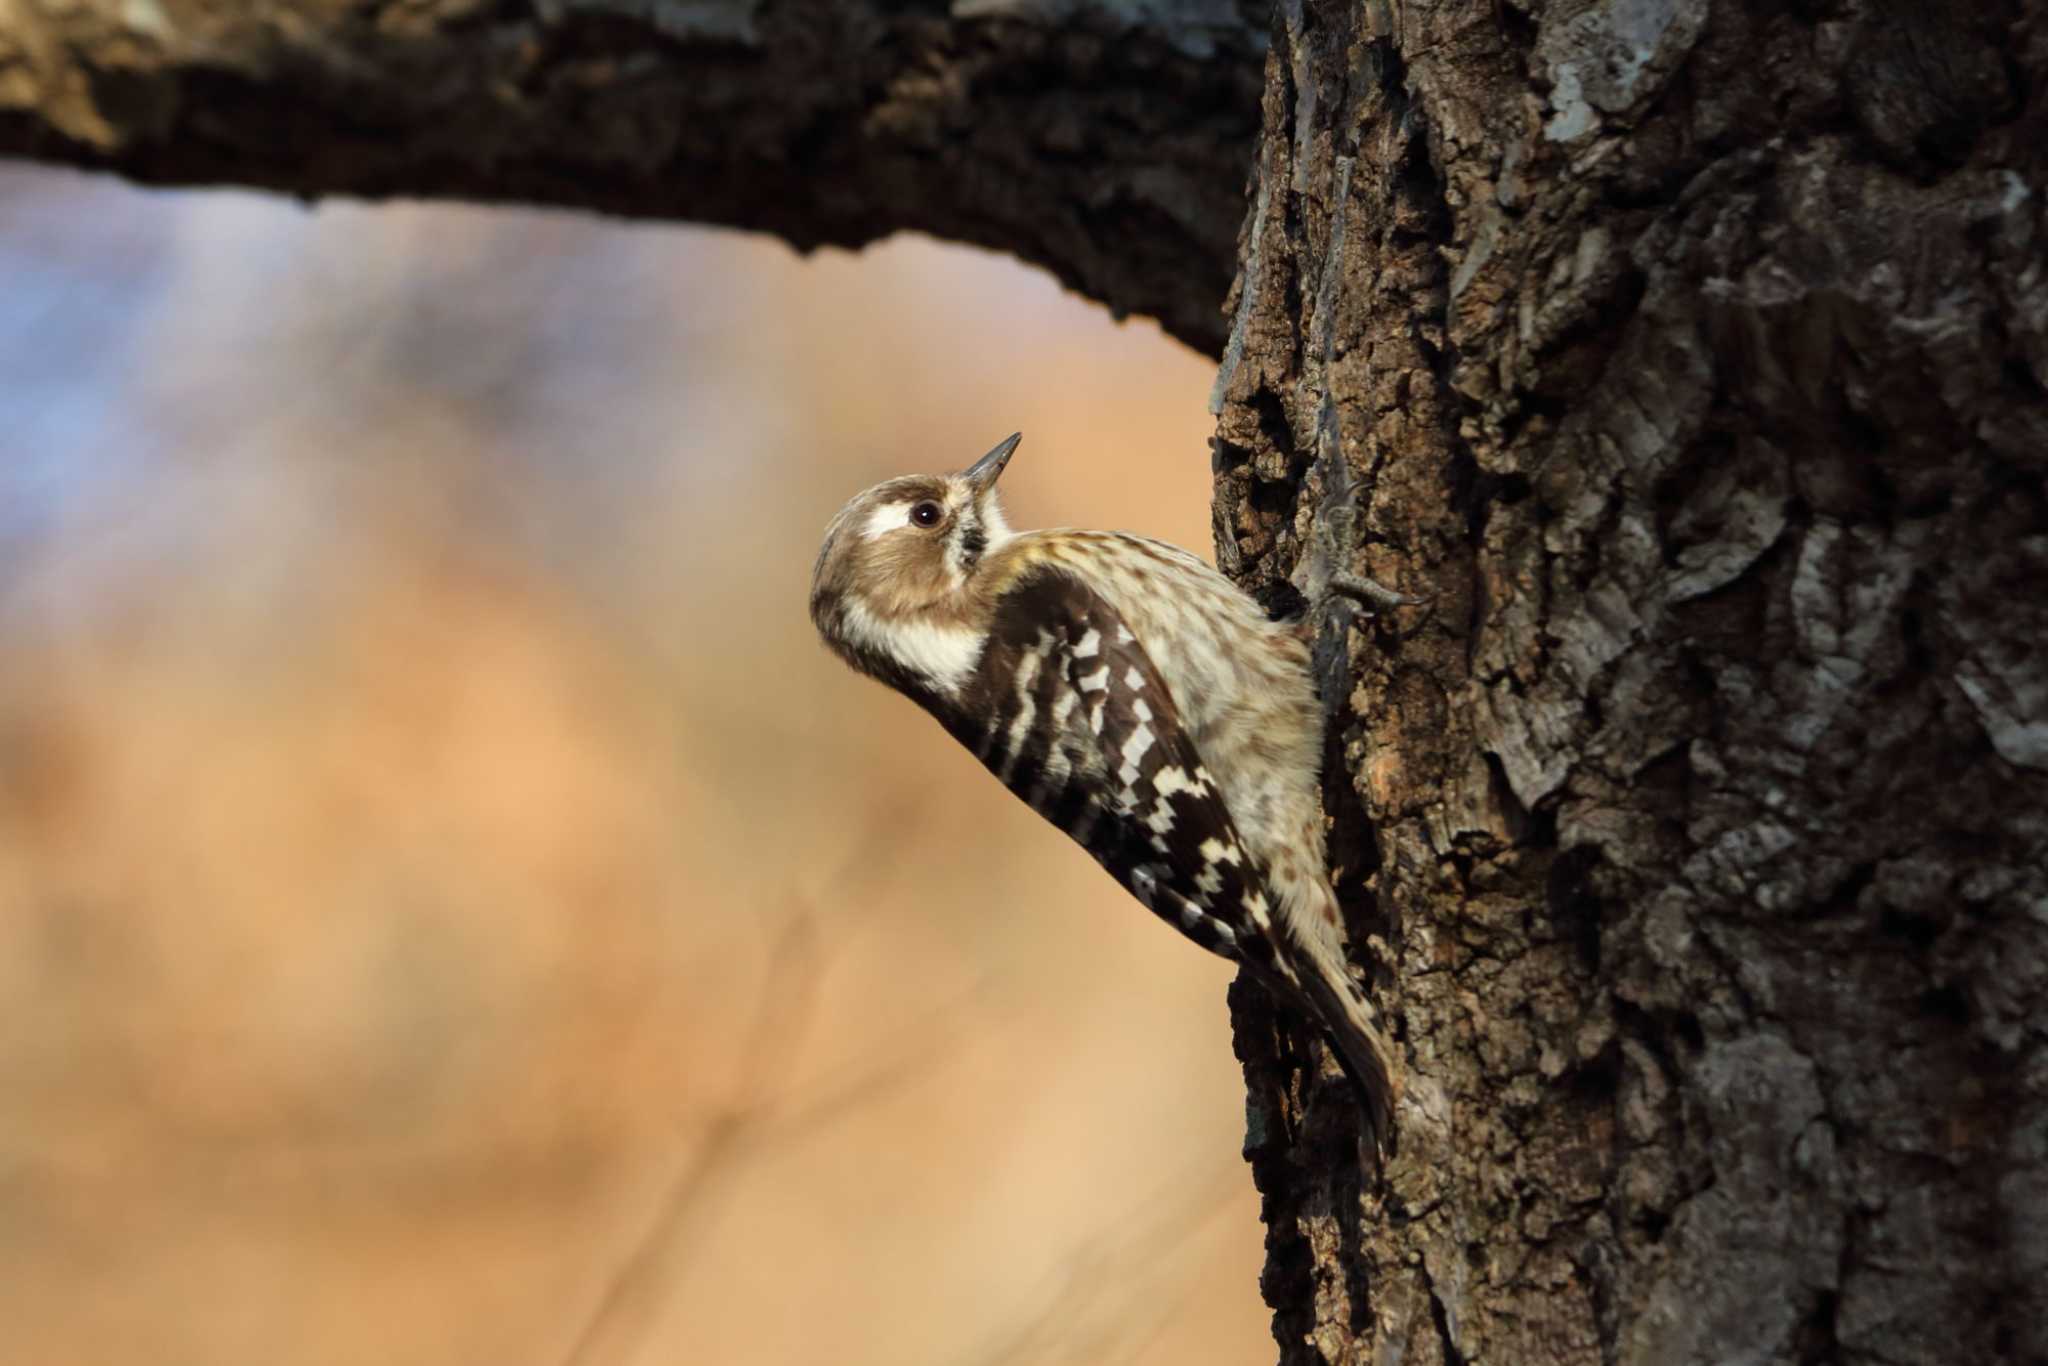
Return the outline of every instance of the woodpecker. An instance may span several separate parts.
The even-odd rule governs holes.
[[[1323,1027],[1362,1095],[1374,1153],[1387,1141],[1398,1082],[1376,1010],[1349,966],[1343,920],[1328,874],[1318,787],[1324,721],[1305,641],[1296,626],[1269,620],[1256,603],[1192,553],[1133,533],[1067,529],[1014,532],[1006,522],[995,488],[1022,437],[1015,434],[959,473],[892,478],[852,498],[830,523],[813,571],[809,611],[826,644],[850,665],[921,704],[1015,794],[1080,844],[1140,902],[1198,944],[1245,967],[1267,990]]]

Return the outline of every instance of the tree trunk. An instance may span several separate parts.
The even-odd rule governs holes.
[[[1251,1099],[1247,1148],[1269,1215],[1268,1294],[1284,1363],[2048,1362],[2048,663],[2048,244],[2042,203],[2048,27],[2037,4],[1890,0],[1283,0],[1271,41],[1246,1],[1054,5],[592,0],[351,8],[0,0],[0,147],[170,182],[227,178],[299,191],[512,197],[768,228],[803,246],[915,227],[1011,250],[1223,357],[1215,394],[1218,554],[1226,571],[1283,606],[1307,558],[1335,556],[1426,603],[1324,624],[1318,656],[1334,718],[1326,786],[1355,936],[1397,1030],[1406,1087],[1385,1172],[1362,1169],[1350,1095],[1252,989],[1232,992]],[[1242,199],[1263,51],[1267,70],[1250,205]],[[1238,284],[1218,314],[1238,222]]]
[[[1284,2],[1269,63],[1262,146],[1230,344],[1218,382],[1217,519],[1226,568],[1272,591],[1320,536],[1357,543],[1358,568],[1430,601],[1327,633],[1338,728],[1330,800],[1349,856],[1355,938],[1370,934],[1408,1073],[1386,1180],[1360,1192],[1340,1090],[1300,1087],[1253,992],[1235,998],[1253,1105],[1249,1147],[1270,1220],[1266,1288],[1285,1362],[2016,1362],[2048,1359],[2048,1057],[2040,1008],[2048,967],[2048,315],[2041,171],[2048,36],[2037,6],[1675,0],[1374,0],[1354,5]]]

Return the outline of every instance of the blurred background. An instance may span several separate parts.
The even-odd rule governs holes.
[[[1269,1360],[1255,1195],[1238,1155],[1243,1109],[1223,998],[1230,971],[1156,923],[909,704],[844,670],[813,639],[804,599],[821,528],[844,499],[882,476],[962,465],[1017,427],[1027,438],[1004,483],[1014,523],[1128,525],[1208,553],[1207,361],[1003,258],[915,239],[804,260],[766,239],[529,211],[293,203],[238,194],[157,194],[62,172],[0,165],[0,1314],[9,1362],[36,1363],[1147,1363]]]

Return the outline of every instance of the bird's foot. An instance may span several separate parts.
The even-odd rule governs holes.
[[[1371,610],[1423,605],[1431,600],[1427,594],[1421,596],[1406,594],[1359,575],[1343,572],[1329,574],[1323,585],[1326,594],[1351,599]]]

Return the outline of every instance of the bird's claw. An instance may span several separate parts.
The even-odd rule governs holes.
[[[1390,609],[1399,607],[1424,605],[1432,599],[1430,595],[1409,595],[1387,587],[1373,580],[1354,574],[1341,572],[1330,575],[1323,586],[1330,595],[1349,598],[1371,609],[1378,608]]]

